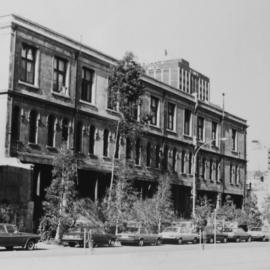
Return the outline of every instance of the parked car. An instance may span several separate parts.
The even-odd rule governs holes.
[[[8,250],[12,250],[14,248],[12,247],[17,247],[19,246],[28,250],[32,250],[35,248],[35,244],[40,240],[40,236],[36,234],[30,233],[19,232],[16,226],[12,224],[0,223],[0,246],[4,247]]]
[[[111,246],[115,246],[116,242],[117,242],[117,238],[115,235],[108,233],[107,234],[103,228],[92,228],[81,226],[77,226],[75,227],[70,229],[65,233],[63,234],[62,239],[62,243],[63,245],[67,245],[73,247],[77,245],[78,246],[84,246],[84,241],[86,241],[86,246],[89,246],[89,242],[90,244],[91,242],[92,246],[102,246],[106,245]]]
[[[269,232],[266,228],[260,227],[254,227],[247,231],[251,236],[252,240],[257,241],[269,241]]]
[[[185,227],[172,226],[165,228],[160,234],[161,237],[163,242],[173,242],[179,244],[181,244],[185,242],[187,243],[188,242],[197,243],[199,238],[198,234],[193,230],[191,228]]]
[[[225,228],[223,231],[228,234],[228,240],[231,241],[238,242],[243,241],[250,242],[251,240],[251,235],[249,233],[245,232],[243,228]]]
[[[142,226],[138,225],[139,226],[126,227],[121,233],[117,234],[117,236],[122,245],[123,244],[135,244],[141,246],[148,244],[160,245],[162,242],[161,236],[157,234],[152,233],[146,228]]]
[[[228,240],[228,235],[227,233],[223,231],[218,228],[216,228],[216,233],[214,226],[206,226],[202,234],[203,240],[205,242],[214,243],[216,236],[216,242],[221,242],[226,243]]]

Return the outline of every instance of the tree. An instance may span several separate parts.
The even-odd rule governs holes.
[[[63,229],[67,223],[71,223],[74,219],[74,201],[76,197],[76,189],[75,185],[77,178],[77,161],[72,151],[63,146],[58,154],[55,158],[53,162],[53,170],[52,174],[53,178],[51,184],[46,190],[45,202],[43,203],[44,209],[44,215],[42,219],[40,224],[40,228],[41,232],[49,233],[52,237],[55,233],[55,240],[60,240]]]
[[[133,206],[138,197],[132,185],[132,181],[131,177],[132,173],[131,168],[122,161],[121,165],[118,166],[116,171],[115,180],[113,184],[112,189],[108,189],[105,198],[104,198],[101,206],[102,210],[105,220],[105,226],[111,228],[115,228],[115,233],[117,234],[119,228],[126,222],[133,219]]]
[[[194,222],[199,225],[203,224],[206,221],[211,217],[213,209],[213,204],[205,197],[199,197],[195,209],[196,216]]]
[[[170,178],[168,173],[165,173],[160,175],[158,179],[158,185],[157,190],[153,197],[152,198],[147,200],[146,203],[146,209],[148,209],[147,213],[149,217],[152,217],[153,221],[153,223],[157,229],[158,233],[161,231],[161,227],[163,223],[167,224],[171,222],[174,217],[173,205],[171,197],[171,183]]]
[[[109,77],[109,107],[119,112],[119,119],[116,125],[115,144],[112,166],[110,189],[111,192],[113,186],[115,162],[114,161],[117,145],[117,138],[131,136],[135,137],[142,132],[142,127],[147,121],[147,116],[140,115],[140,119],[138,119],[139,107],[142,102],[142,97],[144,93],[144,86],[141,77],[144,73],[143,68],[135,60],[134,55],[130,52],[128,52],[121,61],[119,61],[117,65],[112,67]],[[109,195],[109,201],[110,199],[110,193]]]
[[[268,195],[264,200],[262,213],[264,220],[265,220],[269,223],[267,224],[270,224],[270,195]]]

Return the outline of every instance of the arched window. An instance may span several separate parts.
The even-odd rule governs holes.
[[[172,165],[172,171],[175,172],[176,170],[176,157],[177,151],[175,147],[173,150]]]
[[[139,138],[136,140],[136,148],[135,163],[136,165],[140,165],[141,157],[141,142]]]
[[[76,152],[81,152],[82,150],[82,123],[80,122],[77,123],[76,134],[76,142],[75,146]]]
[[[48,132],[47,141],[47,145],[53,147],[55,146],[55,124],[56,120],[54,115],[49,115],[48,120]]]
[[[163,162],[164,170],[168,170],[168,152],[169,150],[167,145],[165,145],[164,150],[164,158]]]
[[[156,145],[155,154],[156,162],[155,166],[156,164],[156,168],[159,168],[160,166],[160,146],[158,145]]]
[[[32,143],[37,143],[37,130],[38,132],[37,125],[38,127],[37,123],[38,115],[36,111],[35,110],[31,110],[30,112],[29,119],[29,142]]]
[[[185,158],[186,154],[185,151],[182,151],[181,156],[181,173],[185,173]]]
[[[126,159],[130,159],[131,157],[132,146],[131,145],[131,141],[129,137],[127,137],[126,140]]]
[[[95,126],[91,125],[89,135],[89,154],[94,154],[95,138],[95,130],[96,132]]]
[[[151,143],[149,142],[147,143],[146,156],[146,166],[149,167],[151,166]]]
[[[19,140],[20,136],[20,113],[21,111],[19,107],[18,106],[14,106],[12,112],[12,119],[11,134],[12,140],[13,142],[17,142]]]
[[[120,137],[119,132],[117,135],[115,149],[115,158],[119,158],[119,154],[120,144]]]
[[[108,156],[108,152],[109,138],[109,132],[106,128],[104,131],[103,138],[103,156],[107,157]]]
[[[68,142],[69,130],[69,122],[65,117],[62,122],[62,141],[67,143]]]

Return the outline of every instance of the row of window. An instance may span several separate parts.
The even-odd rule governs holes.
[[[160,105],[160,101],[157,97],[151,96],[150,107],[150,111],[152,117],[150,121],[151,125],[159,126]],[[171,131],[176,131],[176,106],[174,103],[168,102],[167,115],[167,129]],[[186,109],[184,112],[184,135],[192,136],[192,114],[190,110]],[[205,122],[203,117],[198,117],[197,122],[197,139],[202,142],[206,141],[205,140],[205,126],[204,122]],[[211,137],[212,143],[211,141],[212,146],[218,146],[218,125],[216,121],[212,121],[211,126]],[[237,152],[237,133],[235,129],[232,129],[232,150]]]
[[[21,56],[20,81],[28,84],[36,86],[37,82],[38,72],[37,66],[39,65],[39,52],[37,48],[30,46],[26,44],[22,44],[21,52]],[[60,94],[69,95],[69,75],[70,71],[69,67],[69,62],[65,59],[61,57],[55,56],[53,60],[53,82],[52,91]],[[93,103],[93,96],[94,74],[94,70],[85,67],[82,68],[81,87],[81,100],[91,103]]]
[[[193,154],[190,152],[184,150],[178,153],[176,148],[169,149],[168,145],[164,145],[163,152],[160,144],[154,145],[149,141],[146,146],[146,166],[161,169],[181,172],[183,174],[192,174]],[[47,119],[47,146],[51,147],[55,147],[57,132],[61,132],[61,136],[62,142],[68,143],[70,135],[70,121],[65,118],[59,123],[54,115],[50,114]],[[89,130],[86,131],[81,121],[79,121],[76,127],[75,150],[78,152],[83,152],[83,137],[87,134],[89,142],[88,148],[88,153],[94,155],[95,153],[95,142],[100,139],[99,135],[94,125],[90,125]],[[208,161],[204,158],[200,158],[198,164],[197,173],[205,179],[208,179],[219,182],[220,178],[220,163],[211,159]],[[126,159],[133,159],[136,165],[141,165],[142,146],[140,137],[136,139],[135,144],[133,144],[131,139],[127,136],[126,141],[126,151],[125,153]],[[39,115],[36,110],[31,110],[29,114],[29,143],[38,144],[38,129],[40,125],[40,120]],[[21,112],[20,107],[16,106],[13,108],[12,123],[12,141],[19,140],[20,134],[20,122]],[[109,157],[109,145],[112,140],[112,135],[107,128],[103,130],[103,157]],[[240,168],[231,164],[230,167],[230,184],[239,184],[240,174]],[[115,158],[120,158],[120,136],[117,136],[116,141]],[[179,158],[180,164],[176,165]],[[168,162],[170,158],[172,162]],[[133,146],[136,149],[133,151]]]

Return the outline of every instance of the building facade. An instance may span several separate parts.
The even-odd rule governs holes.
[[[166,60],[152,63],[145,66],[146,72],[150,76],[156,79],[172,86],[182,91],[187,93],[192,94],[196,93],[197,97],[201,100],[206,102],[210,102],[210,81],[208,77],[190,67],[189,62],[183,59],[173,59],[171,60]]]
[[[36,227],[41,214],[45,191],[52,178],[52,161],[63,143],[79,154],[78,167],[78,189],[80,197],[89,197],[94,200],[102,199],[109,184],[113,161],[124,158],[135,164],[132,177],[135,185],[140,191],[143,197],[151,196],[155,190],[157,177],[166,171],[172,180],[172,194],[176,213],[182,217],[190,217],[192,196],[193,158],[196,147],[201,146],[197,161],[196,176],[196,188],[198,196],[206,196],[214,202],[223,200],[227,195],[231,196],[237,206],[241,207],[244,197],[246,182],[246,131],[247,125],[245,120],[222,110],[221,108],[208,102],[209,98],[209,81],[206,77],[208,98],[195,99],[192,93],[198,90],[185,90],[147,75],[141,77],[146,89],[140,111],[150,113],[152,117],[144,137],[136,139],[135,146],[130,148],[128,139],[116,139],[116,124],[119,118],[119,113],[109,106],[108,79],[109,69],[116,64],[117,60],[96,50],[19,16],[11,15],[0,17],[1,42],[0,47],[0,99],[2,111],[0,118],[0,155],[1,159],[0,170],[0,202],[20,203],[25,210],[25,226],[29,229]],[[114,144],[118,145],[116,154]],[[226,141],[219,140],[226,136]]]

